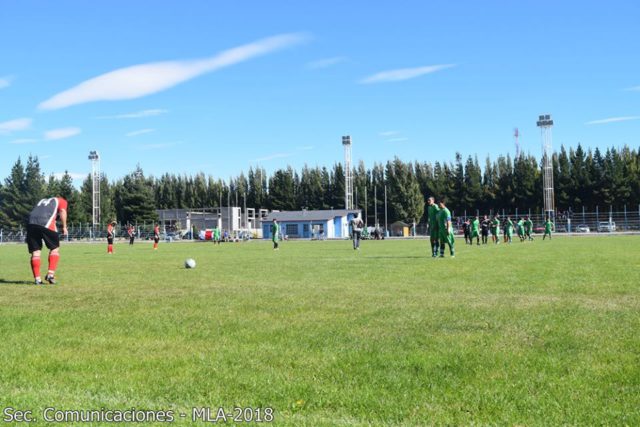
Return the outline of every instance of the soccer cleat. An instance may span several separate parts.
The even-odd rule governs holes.
[[[49,274],[47,274],[45,278],[45,280],[49,282],[49,284],[53,285],[56,284],[56,281],[53,275]]]
[[[42,285],[43,283],[41,279],[35,279],[35,283],[33,284],[38,285]]]

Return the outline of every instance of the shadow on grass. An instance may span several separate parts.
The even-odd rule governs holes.
[[[0,285],[31,285],[34,283],[31,281],[26,281],[12,280],[8,280],[0,278]]]

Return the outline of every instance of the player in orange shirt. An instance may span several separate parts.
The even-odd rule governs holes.
[[[108,248],[107,253],[109,254],[113,254],[113,245],[115,234],[115,229],[116,221],[113,221],[107,225],[107,238]]]
[[[153,249],[156,250],[157,250],[158,246],[159,238],[160,240],[159,225],[157,224],[155,224],[154,231],[154,242]]]

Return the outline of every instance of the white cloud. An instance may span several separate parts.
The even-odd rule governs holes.
[[[339,56],[337,57],[325,58],[310,62],[306,64],[307,68],[314,69],[318,69],[327,68],[340,63],[345,62],[348,58]]]
[[[63,128],[55,129],[44,132],[44,140],[56,140],[63,139],[75,136],[81,133],[81,129],[76,127],[69,127]]]
[[[17,139],[15,140],[9,141],[10,144],[27,144],[34,143],[38,141],[37,139]]]
[[[297,147],[298,150],[303,151],[309,151],[314,149],[314,147],[309,145],[305,146],[303,146]]]
[[[161,143],[147,144],[139,146],[138,148],[142,150],[147,150],[160,149],[169,148],[183,143],[180,140],[179,142]]]
[[[149,110],[144,110],[132,113],[108,116],[102,116],[96,117],[99,119],[125,119],[140,118],[156,116],[168,113],[168,110],[162,109],[147,109]]]
[[[155,132],[155,129],[139,129],[141,130],[131,131],[133,132],[129,132],[124,136],[131,137],[149,133]]]
[[[67,172],[70,177],[74,180],[83,180],[87,177],[88,173],[83,173]],[[56,179],[60,180],[65,174],[65,172],[58,172],[52,174]]]
[[[21,118],[12,120],[0,123],[0,134],[9,134],[15,131],[19,131],[29,129],[32,123],[32,119],[28,118]]]
[[[410,140],[408,139],[410,138],[403,137],[400,137],[396,138],[391,138],[386,140],[386,142],[392,142],[390,143],[398,142],[402,142]]]
[[[291,157],[294,153],[277,153],[275,154],[274,154],[259,158],[251,160],[251,162],[257,163],[260,162],[268,161],[276,159]]]
[[[38,108],[48,110],[53,110],[93,101],[134,99],[162,91],[206,73],[213,71],[302,42],[306,37],[300,34],[283,34],[260,40],[224,51],[213,57],[197,60],[170,61],[141,64],[115,70],[87,80],[72,88],[57,94],[41,103]]]
[[[640,116],[623,116],[619,117],[615,117],[609,118],[590,121],[585,123],[585,124],[589,125],[604,124],[618,122],[637,120],[640,120]]]
[[[380,136],[387,137],[396,135],[400,134],[400,131],[384,131],[379,133]]]
[[[7,76],[3,76],[5,77],[0,77],[0,89],[6,88],[7,87],[11,85],[11,81],[12,81],[11,77]]]
[[[367,84],[385,82],[402,81],[450,68],[455,67],[455,64],[442,64],[438,65],[434,65],[411,68],[398,69],[383,71],[364,78],[358,82],[362,84]]]
[[[635,87],[630,87],[625,90],[629,91],[640,91],[640,86],[633,86]]]

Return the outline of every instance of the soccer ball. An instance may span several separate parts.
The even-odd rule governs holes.
[[[190,259],[185,260],[184,264],[186,269],[192,269],[196,267],[196,263],[194,259],[188,258]]]

